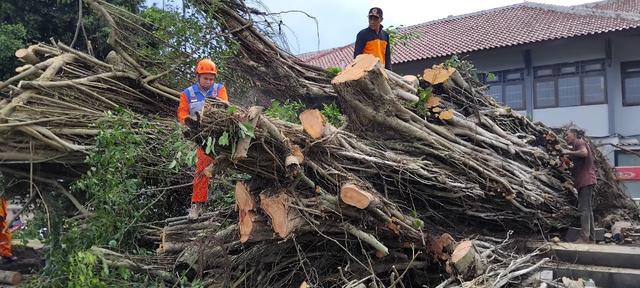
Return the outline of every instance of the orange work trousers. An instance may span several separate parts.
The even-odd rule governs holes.
[[[13,256],[11,246],[12,237],[11,233],[8,228],[9,225],[7,217],[8,216],[7,209],[7,200],[4,198],[0,198],[0,215],[4,219],[0,223],[0,256],[8,257]]]
[[[204,150],[199,146],[196,151],[196,166],[194,179],[193,184],[192,203],[203,203],[207,201],[208,197],[209,179],[203,172],[208,166],[215,163],[215,159],[206,154]]]

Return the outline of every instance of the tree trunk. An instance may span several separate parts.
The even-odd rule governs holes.
[[[340,199],[345,203],[351,206],[361,209],[365,209],[369,207],[373,203],[378,203],[379,199],[372,194],[366,191],[351,183],[343,185],[340,190]]]
[[[302,112],[299,116],[299,118],[302,124],[304,131],[314,139],[322,138],[323,132],[325,128],[326,120],[319,110],[315,109],[310,109]]]
[[[34,65],[40,62],[40,60],[36,54],[34,53],[34,49],[30,46],[31,47],[18,49],[15,53],[15,56],[24,63]]]
[[[294,231],[304,224],[305,222],[300,213],[294,208],[290,206],[293,201],[293,198],[286,194],[286,191],[281,191],[274,195],[268,195],[267,191],[260,193],[260,206],[270,218],[273,231],[280,237],[284,239],[286,238]]]
[[[463,241],[456,247],[451,256],[450,262],[454,269],[455,273],[456,273],[464,278],[474,278],[480,274],[484,270],[484,266],[481,257],[476,250],[474,246],[473,241]]]

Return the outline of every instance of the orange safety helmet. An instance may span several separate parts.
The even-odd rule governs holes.
[[[202,59],[197,63],[196,68],[196,74],[216,74],[217,76],[217,68],[215,63],[210,59]]]

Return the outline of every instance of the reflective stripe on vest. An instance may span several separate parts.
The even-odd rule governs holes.
[[[203,95],[198,86],[198,84],[194,84],[183,91],[183,92],[187,97],[189,104],[189,112],[190,116],[195,117],[197,112],[202,112],[205,102],[205,98],[209,97],[214,98],[218,98],[218,94],[221,89],[223,85],[219,83],[214,83],[210,89],[206,93],[206,95]]]

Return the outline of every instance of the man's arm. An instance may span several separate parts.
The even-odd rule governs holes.
[[[392,68],[391,65],[391,45],[389,37],[387,35],[387,43],[385,51],[385,68],[389,70],[393,69]]]
[[[363,40],[362,32],[360,32],[357,34],[354,50],[354,60],[358,55],[362,54],[366,43],[365,42],[364,38]]]
[[[583,143],[579,142],[575,144],[575,150],[568,150],[564,149],[563,148],[562,153],[571,157],[573,157],[584,158],[588,156],[588,151],[586,145]]]
[[[177,112],[177,117],[179,122],[184,124],[185,119],[189,116],[189,105],[188,100],[185,94],[181,92],[179,106]]]
[[[227,91],[225,86],[223,85],[220,89],[219,93],[218,91],[218,96],[220,100],[226,103],[228,103],[228,96]]]
[[[577,151],[564,150],[563,154],[573,157],[575,157],[584,158],[588,156],[588,152],[586,148],[584,147],[580,148],[582,149],[576,150]]]

